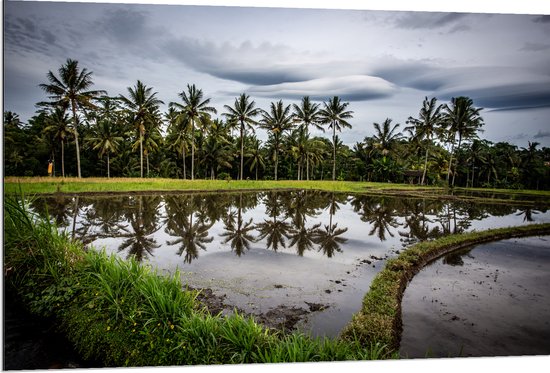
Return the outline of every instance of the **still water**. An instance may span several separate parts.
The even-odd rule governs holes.
[[[50,216],[59,227],[86,244],[126,258],[131,257],[169,273],[179,270],[184,283],[195,288],[208,288],[221,297],[228,308],[235,307],[250,314],[263,315],[283,308],[304,310],[297,327],[314,335],[336,336],[361,306],[362,299],[375,275],[383,268],[386,259],[397,256],[404,248],[419,241],[432,239],[451,233],[533,223],[550,222],[550,212],[544,207],[481,203],[345,194],[304,190],[287,192],[274,191],[229,193],[104,196],[57,196],[38,199],[33,202],[34,210]]]

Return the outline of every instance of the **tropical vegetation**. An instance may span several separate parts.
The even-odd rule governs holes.
[[[424,98],[418,115],[409,117],[404,125],[387,117],[368,125],[374,134],[352,144],[344,144],[338,134],[352,127],[353,115],[350,105],[337,95],[322,102],[315,102],[309,97],[303,97],[299,105],[276,100],[263,110],[246,92],[236,97],[233,105],[226,105],[219,111],[210,104],[211,98],[196,85],[190,83],[178,94],[182,102],[169,102],[164,113],[161,108],[163,102],[154,88],[139,80],[133,87],[128,87],[127,94],[109,95],[104,90],[93,90],[93,73],[69,58],[60,68],[57,75],[49,71],[45,77],[46,82],[40,85],[49,100],[37,103],[38,111],[25,123],[12,111],[4,111],[4,175],[9,176],[46,176],[48,163],[53,162],[53,177],[127,177],[183,179],[332,180],[414,183],[433,186],[527,189],[550,190],[550,149],[532,141],[522,148],[506,142],[494,143],[480,137],[483,129],[483,109],[476,106],[471,98],[462,96],[454,97],[448,103],[439,103],[436,97]]]

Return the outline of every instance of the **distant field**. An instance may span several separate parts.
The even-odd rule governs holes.
[[[152,179],[130,178],[60,178],[38,177],[5,177],[3,186],[5,194],[21,193],[28,194],[71,193],[145,192],[160,191],[220,191],[243,190],[290,189],[311,189],[331,191],[348,192],[400,193],[404,192],[408,194],[444,194],[445,188],[402,184],[342,181],[299,181],[293,180],[263,181],[247,180],[239,181],[233,180],[229,181],[221,180],[196,180],[166,179],[156,178]],[[523,194],[545,196],[550,196],[550,191],[504,190],[486,190],[477,188],[468,190],[494,193]]]

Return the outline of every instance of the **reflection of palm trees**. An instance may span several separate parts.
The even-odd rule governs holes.
[[[128,238],[119,246],[118,251],[121,252],[129,248],[128,258],[132,256],[138,261],[141,261],[149,255],[153,256],[153,250],[160,246],[153,237],[149,237],[161,228],[157,225],[160,197],[156,196],[138,196],[129,198],[129,207],[125,215],[129,222],[133,230],[133,234],[124,235]]]
[[[294,227],[289,233],[290,242],[289,247],[295,247],[299,256],[303,256],[304,252],[313,248],[315,244],[315,233],[320,224],[317,224],[310,228],[306,228],[306,223],[307,217],[318,215],[313,207],[311,195],[314,197],[320,192],[303,190],[294,192],[288,208],[288,212],[292,219],[292,223]]]
[[[42,218],[49,218],[53,220],[57,227],[65,227],[69,225],[69,217],[71,214],[71,210],[69,207],[69,200],[73,198],[62,195],[57,195],[54,197],[37,198],[31,200],[31,206],[34,212],[35,210]]]
[[[396,222],[393,200],[384,198],[384,197],[378,199],[373,197],[361,196],[355,198],[352,202],[354,209],[359,215],[361,220],[372,224],[372,228],[369,233],[369,235],[377,234],[377,235],[381,242],[386,240],[386,231],[392,238],[394,235],[391,230],[391,228],[397,228],[399,224]]]
[[[539,211],[535,210],[531,207],[526,207],[518,209],[519,212],[515,215],[518,216],[522,216],[523,214],[523,222],[533,222],[534,220],[533,215],[535,215],[539,213]]]
[[[248,222],[244,223],[242,216],[242,193],[239,193],[239,201],[236,216],[236,223],[233,214],[227,216],[231,218],[226,220],[225,228],[227,230],[220,236],[225,237],[224,244],[230,242],[231,248],[235,252],[237,256],[241,256],[245,250],[250,250],[250,243],[256,240],[254,236],[249,232],[255,229],[255,227],[252,223],[252,218],[250,218]]]
[[[424,241],[441,236],[438,228],[430,228],[430,224],[434,222],[427,217],[427,210],[432,210],[437,201],[432,201],[412,199],[404,202],[405,208],[399,212],[400,215],[405,216],[405,223],[403,227],[405,229],[410,229],[407,231],[399,231],[399,235],[403,237],[404,246],[408,246],[421,241]]]
[[[239,201],[236,216],[233,214],[228,214],[228,219],[226,220],[225,227],[226,232],[222,233],[220,236],[225,237],[224,244],[230,242],[231,244],[231,250],[233,250],[237,256],[241,256],[245,250],[250,250],[250,243],[256,241],[256,238],[249,232],[255,229],[255,227],[252,223],[252,217],[248,222],[244,223],[242,214],[243,206],[243,193],[239,193]],[[236,217],[237,221],[234,221]]]
[[[329,224],[324,226],[324,230],[319,228],[320,224],[314,226],[314,242],[319,245],[319,250],[323,252],[329,258],[333,256],[335,252],[342,252],[340,245],[346,243],[347,239],[340,236],[348,230],[348,228],[338,228],[337,223],[333,223],[333,217],[336,211],[339,209],[338,202],[335,197],[335,193],[331,193],[331,197],[329,207]]]
[[[207,223],[208,219],[200,215],[194,222],[194,216],[196,208],[193,195],[186,197],[174,197],[166,199],[167,221],[165,232],[178,238],[166,242],[169,245],[179,245],[177,254],[181,257],[185,251],[184,263],[191,263],[192,260],[198,258],[199,249],[206,250],[206,244],[212,242],[213,238],[208,236],[208,232],[214,223],[213,221]]]
[[[258,223],[255,227],[260,232],[258,240],[261,240],[267,237],[267,248],[273,248],[274,252],[278,250],[279,246],[286,247],[285,240],[289,238],[289,233],[291,230],[291,225],[286,220],[286,214],[282,214],[280,212],[281,201],[280,200],[280,194],[276,192],[271,191],[267,193],[265,200],[266,214],[274,219],[272,220],[265,220],[261,223]],[[277,218],[282,215],[283,215],[283,219],[279,220]]]

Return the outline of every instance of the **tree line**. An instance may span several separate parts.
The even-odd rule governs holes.
[[[339,133],[352,127],[353,111],[337,95],[319,104],[304,96],[299,104],[286,104],[281,100],[274,102],[264,111],[245,92],[237,97],[232,105],[227,105],[219,112],[199,88],[190,83],[178,96],[180,101],[167,103],[166,113],[160,109],[164,102],[158,98],[158,93],[139,80],[124,93],[111,97],[105,90],[93,90],[92,72],[80,67],[78,61],[68,59],[55,73],[48,71],[45,83],[38,85],[47,94],[47,100],[37,103],[38,110],[28,123],[22,123],[17,114],[9,111],[4,112],[4,175],[25,176],[49,175],[47,165],[51,161],[53,176],[157,177],[191,179],[240,179],[355,180],[393,182],[415,182],[425,185],[550,189],[550,149],[530,141],[526,149],[504,142],[494,143],[479,137],[484,123],[481,112],[469,97],[453,97],[448,103],[440,104],[436,98],[425,97],[417,117],[410,116],[403,127],[389,118],[379,123],[373,123],[374,135],[357,142],[351,147],[341,141]],[[327,132],[329,136],[311,136],[311,128]],[[261,141],[257,135],[257,129],[267,132],[267,141]]]

